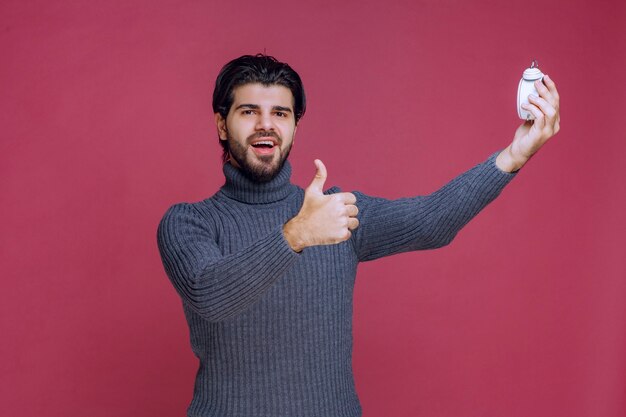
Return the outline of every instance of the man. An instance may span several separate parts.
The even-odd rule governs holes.
[[[299,75],[287,65],[265,55],[243,56],[228,63],[217,78],[213,99],[217,131],[224,150],[225,184],[215,195],[201,202],[176,204],[168,210],[158,228],[158,243],[165,269],[181,298],[190,330],[191,346],[200,363],[188,416],[235,417],[350,417],[362,415],[354,386],[352,370],[352,299],[357,263],[407,251],[446,246],[464,225],[495,198],[533,154],[559,129],[559,97],[555,86],[548,76],[536,86],[541,97],[531,97],[528,109],[537,120],[520,125],[511,144],[429,196],[391,200],[331,189],[323,192],[327,171],[322,161],[314,160],[318,172],[306,190],[290,183],[291,168],[287,159],[295,138],[298,122],[306,110],[305,95]]]

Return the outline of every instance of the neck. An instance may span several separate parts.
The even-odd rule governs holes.
[[[221,187],[221,192],[232,199],[249,204],[266,204],[282,200],[292,193],[297,187],[290,183],[291,171],[291,167],[288,161],[286,161],[276,177],[270,181],[261,183],[248,179],[239,169],[227,162],[224,164],[223,169],[226,180],[225,184]]]

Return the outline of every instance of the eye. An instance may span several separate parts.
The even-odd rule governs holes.
[[[251,115],[255,114],[255,111],[250,109],[245,109],[247,110],[243,110],[242,113],[244,115]]]
[[[284,112],[281,112],[279,111],[275,113],[278,117],[285,117],[288,115]]]

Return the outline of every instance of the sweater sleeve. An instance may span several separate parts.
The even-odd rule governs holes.
[[[223,256],[217,244],[215,234],[191,204],[183,203],[172,206],[166,213],[158,226],[157,235],[157,243],[166,273],[182,299],[204,318],[210,321],[220,321],[235,315],[255,303],[272,284],[283,275],[296,260],[299,255],[290,248],[284,238],[281,226],[240,251]]]
[[[390,255],[414,250],[433,249],[448,245],[460,230],[487,205],[498,196],[504,187],[515,177],[516,173],[508,173],[499,169],[495,163],[498,151],[484,162],[463,173],[435,192],[429,195],[393,200],[370,197],[358,192],[353,193],[357,196],[360,226],[356,230],[353,237],[358,260],[367,261]]]

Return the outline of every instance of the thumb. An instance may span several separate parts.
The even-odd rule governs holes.
[[[317,194],[323,194],[323,189],[327,176],[327,171],[325,166],[321,160],[315,159],[314,164],[316,165],[317,171],[315,176],[313,180],[308,188],[309,191],[313,191]]]

